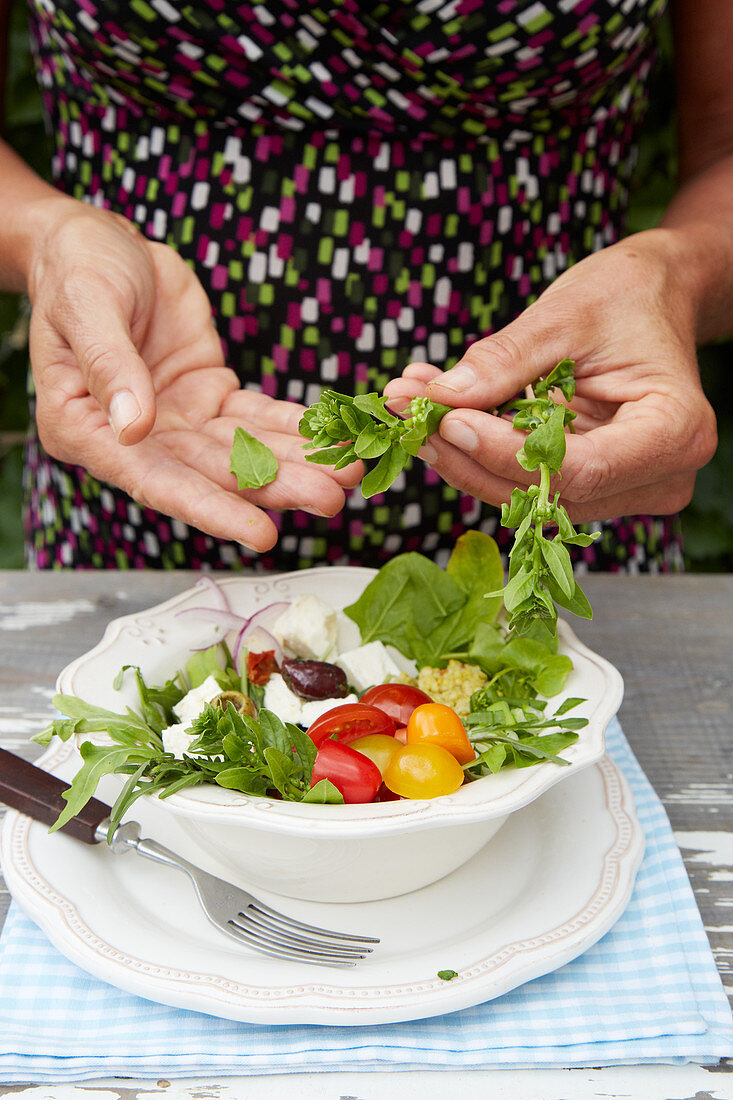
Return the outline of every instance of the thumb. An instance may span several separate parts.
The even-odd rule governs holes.
[[[95,397],[105,414],[119,442],[125,446],[138,443],[148,435],[154,424],[156,413],[155,391],[149,369],[133,343],[128,322],[118,313],[107,313],[103,324],[89,324],[67,336],[71,348],[90,393]]]
[[[495,334],[481,339],[470,345],[459,362],[452,368],[428,383],[426,393],[430,400],[451,406],[488,410],[508,401],[539,377],[548,374],[561,359],[571,355],[567,347],[567,339],[548,309],[538,303],[523,312],[518,318]]]

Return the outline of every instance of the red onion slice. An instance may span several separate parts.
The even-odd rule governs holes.
[[[260,609],[253,614],[242,627],[237,636],[232,653],[236,670],[239,670],[239,661],[244,642],[247,636],[257,629],[271,639],[276,661],[279,665],[283,658],[283,653],[280,645],[271,632],[261,625],[260,620],[273,613],[281,613],[291,605],[285,601],[277,601]]]
[[[221,587],[207,574],[203,572],[197,580],[197,587],[207,587],[215,596],[221,610],[231,611],[231,607],[225,594]]]
[[[176,613],[176,618],[194,618],[198,621],[213,623],[223,628],[225,632],[242,630],[250,620],[236,614],[230,610],[226,610],[203,607],[194,607],[182,610]]]

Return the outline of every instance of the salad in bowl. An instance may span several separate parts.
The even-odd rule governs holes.
[[[271,577],[202,578],[194,588],[150,610],[112,622],[99,645],[60,674],[56,705],[62,713],[37,739],[75,739],[82,764],[68,792],[68,814],[76,813],[104,774],[115,775],[119,788],[112,823],[132,814],[138,797],[157,797],[194,839],[249,884],[286,895],[331,901],[371,900],[417,889],[456,869],[484,845],[507,818],[556,783],[602,757],[606,725],[619,706],[623,689],[618,671],[583,646],[562,622],[557,646],[508,634],[500,618],[501,596],[492,595],[502,571],[494,541],[474,531],[460,538],[445,570],[417,554],[398,556],[380,570],[330,567]]]

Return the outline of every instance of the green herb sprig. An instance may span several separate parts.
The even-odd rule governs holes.
[[[597,536],[576,531],[559,499],[559,492],[550,499],[550,478],[560,473],[566,450],[565,430],[577,415],[564,404],[556,404],[549,394],[558,388],[567,402],[575,393],[574,362],[564,358],[546,378],[535,382],[533,396],[510,401],[500,409],[500,413],[514,412],[514,428],[530,432],[516,458],[527,472],[539,471],[540,481],[526,489],[514,488],[509,503],[502,506],[501,524],[508,528],[517,528],[509,557],[508,581],[502,593],[509,631],[553,643],[557,636],[557,605],[583,618],[592,618],[592,609],[574,575],[568,545],[589,546]],[[556,533],[549,539],[544,532],[545,525],[556,527]]]
[[[580,698],[568,698],[549,716],[545,716],[546,701],[535,697],[521,700],[502,698],[487,702],[485,688],[471,699],[471,713],[464,719],[470,740],[477,752],[477,759],[464,766],[468,775],[477,778],[489,772],[495,773],[511,762],[520,769],[544,761],[550,761],[563,767],[570,763],[557,754],[579,739],[577,731],[588,725],[586,718],[565,718],[566,714],[585,701]]]
[[[414,398],[408,407],[405,420],[395,416],[386,409],[387,399],[375,393],[352,397],[325,389],[318,401],[307,409],[300,422],[299,432],[310,441],[304,447],[312,452],[306,456],[308,461],[331,466],[338,470],[358,460],[377,460],[362,480],[361,489],[364,497],[368,498],[389,488],[428,437],[434,433],[449,407],[432,402],[423,397]]]
[[[208,704],[187,730],[195,738],[181,759],[164,750],[161,731],[176,720],[171,709],[202,676],[214,673],[223,690],[245,686],[229,662],[222,670],[218,658],[221,651],[230,662],[227,648],[217,645],[194,655],[184,671],[161,687],[147,686],[137,666],[124,666],[114,683],[118,689],[126,669],[132,670],[137,683],[140,714],[129,708],[121,715],[65,695],[54,696],[53,704],[65,717],[54,720],[33,739],[47,745],[55,734],[63,741],[86,734],[105,734],[105,743],[84,741],[79,749],[83,763],[63,796],[67,804],[51,830],[58,829],[83,808],[104,776],[115,773],[129,776],[111,810],[109,838],[123,816],[139,796],[157,794],[161,799],[193,786],[210,783],[256,796],[276,791],[284,800],[323,803],[342,803],[342,795],[327,779],[310,786],[316,750],[313,740],[297,726],[283,722],[269,710],[260,709],[256,718],[239,714],[229,702],[225,712]]]

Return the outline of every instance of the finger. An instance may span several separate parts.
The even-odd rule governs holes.
[[[41,345],[34,348],[37,360],[53,363],[64,364],[70,349],[88,389],[98,402],[119,442],[126,446],[140,442],[152,429],[156,413],[156,398],[149,369],[132,341],[129,325],[111,299],[103,297],[87,317],[77,310],[71,315],[66,311],[54,327],[49,320],[40,335]]]
[[[612,520],[621,517],[649,515],[657,516],[677,514],[692,498],[695,481],[694,474],[681,474],[628,492],[614,495],[582,504],[578,504],[564,498],[561,491],[560,501],[566,509],[573,524],[589,524],[595,522]]]
[[[641,401],[624,405],[612,420],[585,433],[567,434],[562,476],[553,480],[553,491],[559,489],[565,500],[581,506],[626,497],[638,490],[644,490],[646,500],[654,497],[648,491],[649,485],[672,486],[677,475],[689,475],[708,462],[715,450],[716,439],[714,427],[702,415],[689,420],[658,394]],[[519,485],[528,484],[528,476],[517,461],[516,454],[523,444],[524,433],[520,435],[507,420],[474,410],[463,409],[445,414],[439,429],[440,437],[493,475],[514,481]],[[666,503],[669,495],[666,489],[661,495]]]
[[[572,522],[584,524],[626,516],[675,514],[688,504],[692,496],[695,479],[694,474],[681,473],[626,491],[581,503],[568,499],[564,492],[566,479],[556,479],[554,489],[560,491],[560,500],[568,512]],[[522,478],[506,479],[493,474],[482,464],[469,458],[456,448],[434,437],[432,468],[447,482],[460,490],[497,507],[510,500],[512,490],[516,485],[525,489],[530,482],[530,476],[521,470]]]
[[[384,390],[384,395],[387,399],[387,405],[390,411],[397,415],[401,415],[414,398],[425,395],[425,384],[419,381],[403,377],[389,382]]]
[[[407,365],[404,370],[402,377],[427,383],[441,376],[443,373],[440,369],[431,364],[419,361],[415,361]]]
[[[244,420],[258,424],[262,429],[290,433],[295,436],[299,435],[299,424],[306,409],[302,404],[286,401],[280,401],[259,392],[245,389],[238,389],[227,396],[220,409],[221,416],[237,419],[240,423]]]
[[[307,458],[308,453],[304,448],[307,441],[299,434],[295,436],[277,431],[262,430],[261,421],[254,424],[229,417],[219,417],[208,422],[203,431],[230,449],[236,428],[243,427],[272,450],[278,460],[300,465],[309,470],[317,468]],[[358,484],[364,475],[365,469],[363,462],[358,460],[341,470],[335,471],[331,466],[319,466],[319,470],[345,488],[351,488]]]
[[[497,507],[510,500],[512,490],[519,485],[525,488],[530,484],[530,475],[516,463],[522,477],[508,478],[494,472],[481,463],[468,456],[458,448],[445,441],[436,433],[421,449],[418,456],[424,461],[449,484],[460,490]]]
[[[319,516],[333,516],[343,508],[346,498],[343,490],[324,469],[298,461],[291,461],[281,453],[277,454],[278,468],[274,482],[257,489],[239,490],[236,478],[230,471],[230,446],[227,434],[225,443],[220,443],[210,432],[201,433],[185,430],[167,432],[161,438],[167,447],[186,463],[230,493],[240,495],[258,506],[279,510],[298,508]]]
[[[439,369],[427,363],[416,362],[410,364],[405,368],[401,377],[389,381],[384,389],[384,394],[388,399],[388,408],[396,414],[401,414],[413,398],[419,396],[425,396],[427,383],[441,374]]]
[[[102,422],[87,439],[82,454],[75,458],[96,478],[117,485],[140,504],[181,520],[187,524],[216,538],[236,541],[258,552],[270,550],[277,542],[277,530],[272,520],[252,502],[222,487],[217,480],[186,461],[155,437],[144,440],[136,447],[119,449],[109,426]]]
[[[557,363],[569,354],[568,342],[562,327],[547,307],[539,304],[524,311],[519,317],[497,333],[473,343],[454,367],[428,383],[427,395],[431,400],[448,405],[481,409],[493,408],[510,399],[538,377],[548,374]]]

